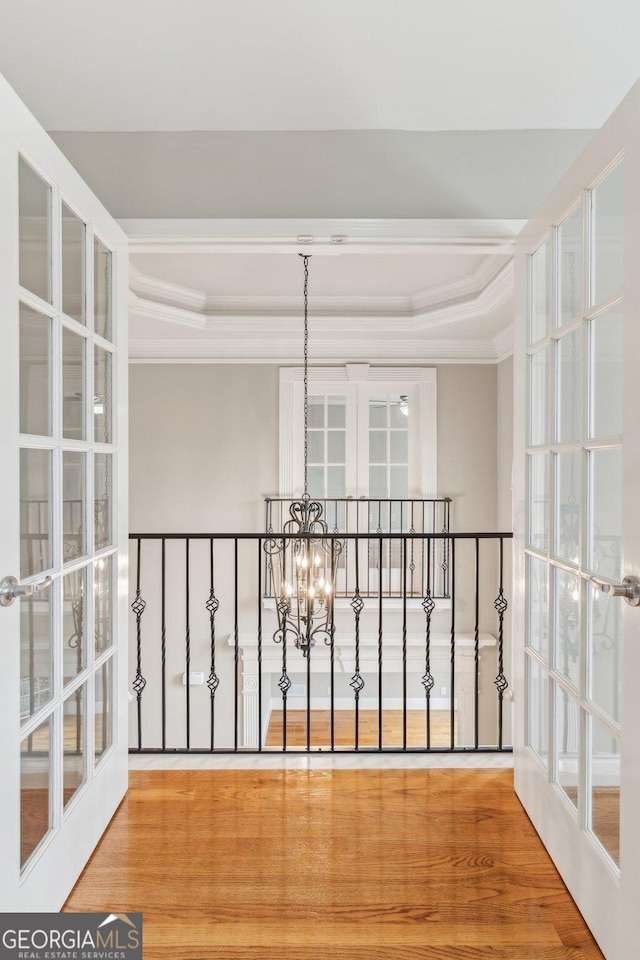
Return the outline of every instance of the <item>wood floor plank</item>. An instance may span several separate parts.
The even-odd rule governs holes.
[[[426,710],[406,710],[406,740],[404,727],[405,719],[401,709],[383,709],[382,746],[407,746],[420,747],[427,746]],[[337,747],[355,747],[355,713],[353,709],[334,710],[333,744]],[[310,742],[313,747],[329,747],[331,743],[331,710],[313,708],[310,712]],[[358,746],[377,746],[379,742],[379,715],[376,709],[360,709],[358,716]],[[449,746],[451,741],[451,719],[449,710],[430,710],[430,746]],[[292,747],[305,747],[307,742],[307,710],[289,709],[287,713],[287,746]],[[284,716],[282,710],[272,710],[265,742],[266,747],[281,747],[283,743]],[[457,718],[454,713],[454,742],[457,743]]]
[[[562,946],[536,946],[535,953],[523,952],[522,946],[504,947],[494,947],[457,945],[450,947],[423,945],[414,946],[401,944],[391,947],[387,945],[359,947],[329,946],[322,944],[306,943],[290,949],[273,944],[258,946],[189,946],[184,954],[191,960],[524,960],[591,960],[591,956],[580,951]],[[154,949],[154,956],[161,960],[170,960],[179,955],[169,946],[163,945]]]
[[[143,911],[146,960],[417,960],[602,960],[602,956],[514,794],[510,770],[385,770],[315,771],[160,771],[132,773],[130,790],[67,903],[65,910]]]

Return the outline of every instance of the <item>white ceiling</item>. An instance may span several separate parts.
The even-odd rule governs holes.
[[[640,4],[635,0],[306,0],[108,0],[106,4],[83,0],[1,0],[0,70],[47,129],[60,131],[275,130],[456,130],[599,127],[636,79],[640,70],[637,48],[640,31]]]

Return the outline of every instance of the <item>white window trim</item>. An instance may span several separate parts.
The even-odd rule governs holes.
[[[418,392],[417,433],[421,439],[419,455],[420,485],[421,496],[426,499],[437,498],[437,371],[435,367],[402,367],[372,366],[367,363],[348,363],[343,366],[310,368],[308,372],[309,383],[336,384],[336,392],[347,383],[373,383],[415,386]],[[292,497],[300,494],[301,456],[304,440],[304,425],[302,413],[302,388],[304,372],[302,367],[281,367],[280,372],[279,417],[279,496]]]

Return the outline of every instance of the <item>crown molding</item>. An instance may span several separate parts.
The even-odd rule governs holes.
[[[407,344],[391,339],[383,341],[356,338],[340,341],[330,340],[314,346],[314,370],[320,365],[343,365],[354,362],[379,362],[388,365],[438,363],[497,363],[493,340],[432,340],[418,341],[408,349]],[[195,362],[226,363],[258,363],[300,365],[300,349],[297,341],[272,337],[249,341],[245,338],[215,339],[207,338],[131,339],[129,356],[131,363]]]
[[[513,259],[499,268],[495,275],[479,293],[460,302],[455,302],[433,308],[412,317],[415,330],[422,330],[485,316],[506,303],[513,293]]]
[[[496,362],[500,362],[513,354],[514,346],[514,324],[512,321],[500,331],[497,335],[493,337],[493,342],[496,354]]]
[[[314,335],[332,334],[343,330],[345,323],[355,330],[388,330],[390,319],[394,321],[393,328],[395,334],[414,332],[484,316],[506,303],[513,291],[513,261],[509,260],[496,270],[485,267],[470,277],[435,288],[431,306],[414,309],[411,297],[313,297]],[[130,315],[170,322],[199,329],[210,329],[225,335],[243,329],[247,335],[261,331],[266,320],[281,327],[281,333],[294,334],[299,326],[300,297],[214,297],[143,274],[136,268],[130,280]],[[444,302],[434,300],[446,293],[452,299]],[[478,290],[479,284],[488,274],[491,278]],[[423,304],[426,299],[426,292],[421,295]]]
[[[419,314],[431,307],[477,295],[495,278],[507,261],[506,257],[485,256],[475,271],[469,276],[428,288],[409,297],[414,314]]]
[[[123,219],[118,222],[129,238],[130,250],[134,253],[183,252],[259,252],[286,253],[307,251],[314,254],[331,255],[353,254],[373,251],[395,253],[414,252],[419,249],[437,252],[512,254],[516,237],[525,222],[517,220],[410,219],[217,219]]]
[[[139,298],[149,300],[199,313],[205,312],[207,297],[203,292],[172,283],[163,279],[143,274],[134,264],[130,263],[129,272],[129,280],[130,288]]]
[[[130,289],[129,296],[129,315],[147,319],[166,321],[175,324],[202,330],[206,328],[206,316],[202,313],[177,306],[148,299],[139,296]]]

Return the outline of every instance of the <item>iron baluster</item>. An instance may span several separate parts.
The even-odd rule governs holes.
[[[161,544],[161,672],[162,694],[161,706],[162,716],[162,741],[163,749],[167,748],[166,747],[166,657],[167,653],[166,648],[166,541],[163,537]]]
[[[422,684],[425,690],[426,700],[426,743],[427,749],[431,749],[431,728],[430,699],[435,680],[431,672],[431,620],[435,605],[430,586],[431,550],[430,544],[426,552],[427,560],[427,586],[422,605],[426,618],[425,651],[425,672],[421,679]]]
[[[239,727],[239,608],[238,585],[238,538],[234,538],[234,748],[237,752],[238,747]]]
[[[263,545],[261,537],[258,541],[258,556],[257,560],[258,576],[258,587],[257,594],[258,598],[257,609],[257,653],[258,675],[258,750],[262,751],[263,740],[262,721],[262,603],[261,599],[262,591],[261,577],[262,573],[261,558],[263,555]]]
[[[450,549],[451,579],[450,583],[451,601],[451,643],[450,658],[451,662],[450,679],[450,740],[451,750],[455,749],[455,676],[456,642],[455,607],[456,600],[455,591],[455,541],[451,541]]]
[[[378,551],[379,559],[379,579],[378,614],[378,747],[382,750],[383,730],[383,607],[382,584],[382,562],[383,542],[380,538]]]
[[[219,607],[219,602],[215,592],[214,551],[214,539],[210,538],[210,585],[209,596],[206,602],[205,606],[209,614],[210,624],[210,671],[207,681],[210,697],[210,748],[213,753],[215,746],[215,699],[220,680],[216,672],[216,617]]]
[[[190,688],[191,678],[190,674],[191,652],[190,607],[190,541],[186,537],[185,544],[185,573],[186,581],[185,598],[185,618],[186,622],[185,633],[185,660],[186,680],[185,695],[186,717],[186,749],[190,750],[190,743],[191,737],[190,722],[191,718],[190,709]]]
[[[474,599],[475,615],[474,638],[474,738],[475,748],[478,749],[479,743],[479,565],[480,561],[479,550],[479,541],[476,537],[475,542],[475,595]]]
[[[141,702],[142,694],[146,685],[146,680],[142,674],[141,629],[141,619],[146,607],[146,602],[141,595],[141,540],[140,536],[137,540],[136,596],[131,606],[136,618],[136,673],[132,686],[137,698],[138,751],[142,749],[142,717]]]
[[[355,575],[355,593],[350,604],[355,616],[355,666],[354,674],[350,681],[350,685],[354,692],[355,718],[355,750],[359,750],[359,700],[360,694],[365,685],[365,683],[360,673],[360,617],[364,606],[364,602],[360,594],[359,585],[359,561],[358,552],[356,549],[355,554],[356,558]]]
[[[330,650],[330,723],[331,751],[333,752],[335,748],[335,619],[334,608],[332,605],[329,636],[324,642],[329,644]],[[333,581],[335,584],[336,570],[336,557],[334,547],[334,541],[332,541],[331,568]]]
[[[504,561],[503,538],[499,539],[499,589],[497,598],[494,602],[494,606],[498,614],[498,673],[494,682],[497,688],[499,705],[498,730],[498,749],[503,750],[503,710],[504,694],[508,686],[504,671],[504,618],[508,605],[507,601],[504,595],[503,583]]]
[[[403,698],[403,731],[402,740],[403,750],[407,750],[407,562],[407,542],[404,538],[401,543],[402,568],[403,580],[403,590],[402,601],[403,605],[402,614],[402,676]]]

